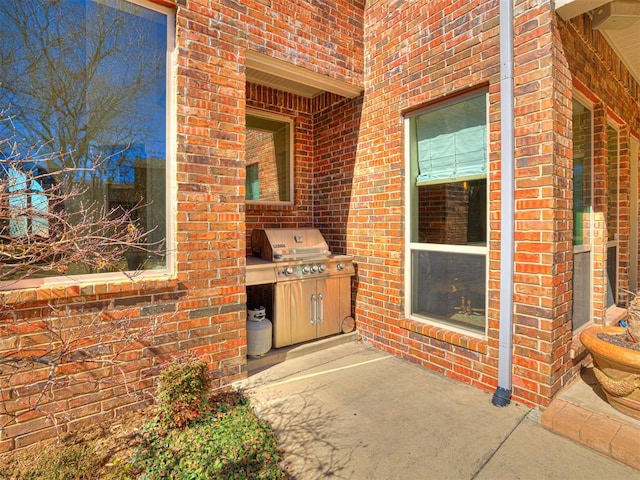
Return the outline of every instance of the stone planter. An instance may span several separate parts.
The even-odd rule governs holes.
[[[593,326],[584,330],[580,336],[581,342],[591,354],[594,362],[594,373],[604,392],[610,405],[619,411],[636,419],[640,420],[640,352],[612,344],[597,337],[598,333],[602,333],[614,335],[623,335],[625,330],[621,327],[611,327]]]

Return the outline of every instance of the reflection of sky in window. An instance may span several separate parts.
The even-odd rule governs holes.
[[[14,138],[26,148],[51,142],[47,150],[70,149],[82,166],[88,166],[91,154],[98,153],[109,156],[108,167],[117,166],[114,181],[133,181],[133,172],[124,172],[135,158],[166,159],[166,15],[119,0],[65,0],[56,4],[46,0],[24,2],[2,2],[0,9],[0,31],[4,32],[0,47],[0,110],[7,109],[13,120]],[[2,125],[0,134],[8,135],[7,125]]]
[[[153,158],[165,158],[165,141],[166,71],[165,66],[167,25],[165,15],[121,1],[105,1],[100,2],[87,2],[87,40],[90,44],[101,37],[94,34],[93,29],[102,22],[116,22],[124,15],[126,19],[122,28],[117,36],[109,36],[103,39],[107,49],[116,52],[98,65],[98,79],[111,78],[119,79],[119,87],[125,89],[135,81],[140,72],[138,67],[146,61],[162,67],[155,71],[148,69],[143,69],[144,83],[149,86],[134,100],[133,109],[144,114],[138,116],[137,120],[143,123],[137,127],[143,127],[144,132],[139,139],[130,139],[132,144],[137,140],[143,140],[145,151]],[[89,85],[89,95],[101,96],[100,85],[92,92],[93,85]],[[125,117],[117,120],[125,124],[131,120]],[[99,51],[99,47],[93,46],[90,51]]]

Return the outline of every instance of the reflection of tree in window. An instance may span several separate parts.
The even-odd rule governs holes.
[[[150,206],[140,214],[149,229],[154,229],[149,240],[156,241],[165,238],[166,100],[167,15],[123,0],[31,0],[26,2],[0,2],[0,30],[4,33],[0,46],[0,109],[6,109],[14,122],[0,126],[0,136],[19,139],[24,148],[38,146],[41,156],[57,151],[64,154],[50,157],[47,170],[56,172],[63,168],[74,167],[73,180],[86,187],[86,192],[79,198],[67,201],[64,209],[71,211],[78,208],[78,202],[107,206],[125,189],[131,193],[126,202],[142,201]],[[0,157],[8,158],[9,152],[0,151]]]

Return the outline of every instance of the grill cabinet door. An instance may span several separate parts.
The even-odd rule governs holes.
[[[308,280],[291,282],[291,343],[298,343],[314,339],[318,336],[316,332],[318,296],[316,290],[316,280]]]
[[[322,337],[334,334],[339,333],[341,325],[340,310],[340,278],[329,278],[327,279],[321,279],[317,280],[317,294],[318,302],[317,325],[317,337]]]

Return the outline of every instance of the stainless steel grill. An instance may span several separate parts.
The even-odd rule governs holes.
[[[255,229],[252,234],[252,250],[255,255],[247,260],[247,285],[254,285],[258,288],[247,288],[248,303],[267,300],[269,290],[258,286],[272,284],[271,313],[273,324],[273,346],[277,348],[353,329],[353,320],[351,313],[351,278],[355,272],[352,256],[332,254],[320,231],[316,229]]]
[[[319,230],[307,228],[308,229],[257,229],[252,232],[252,249],[255,255],[267,260],[276,262],[289,261],[298,261],[306,259],[312,260],[325,258],[330,256],[330,252],[327,244]]]

